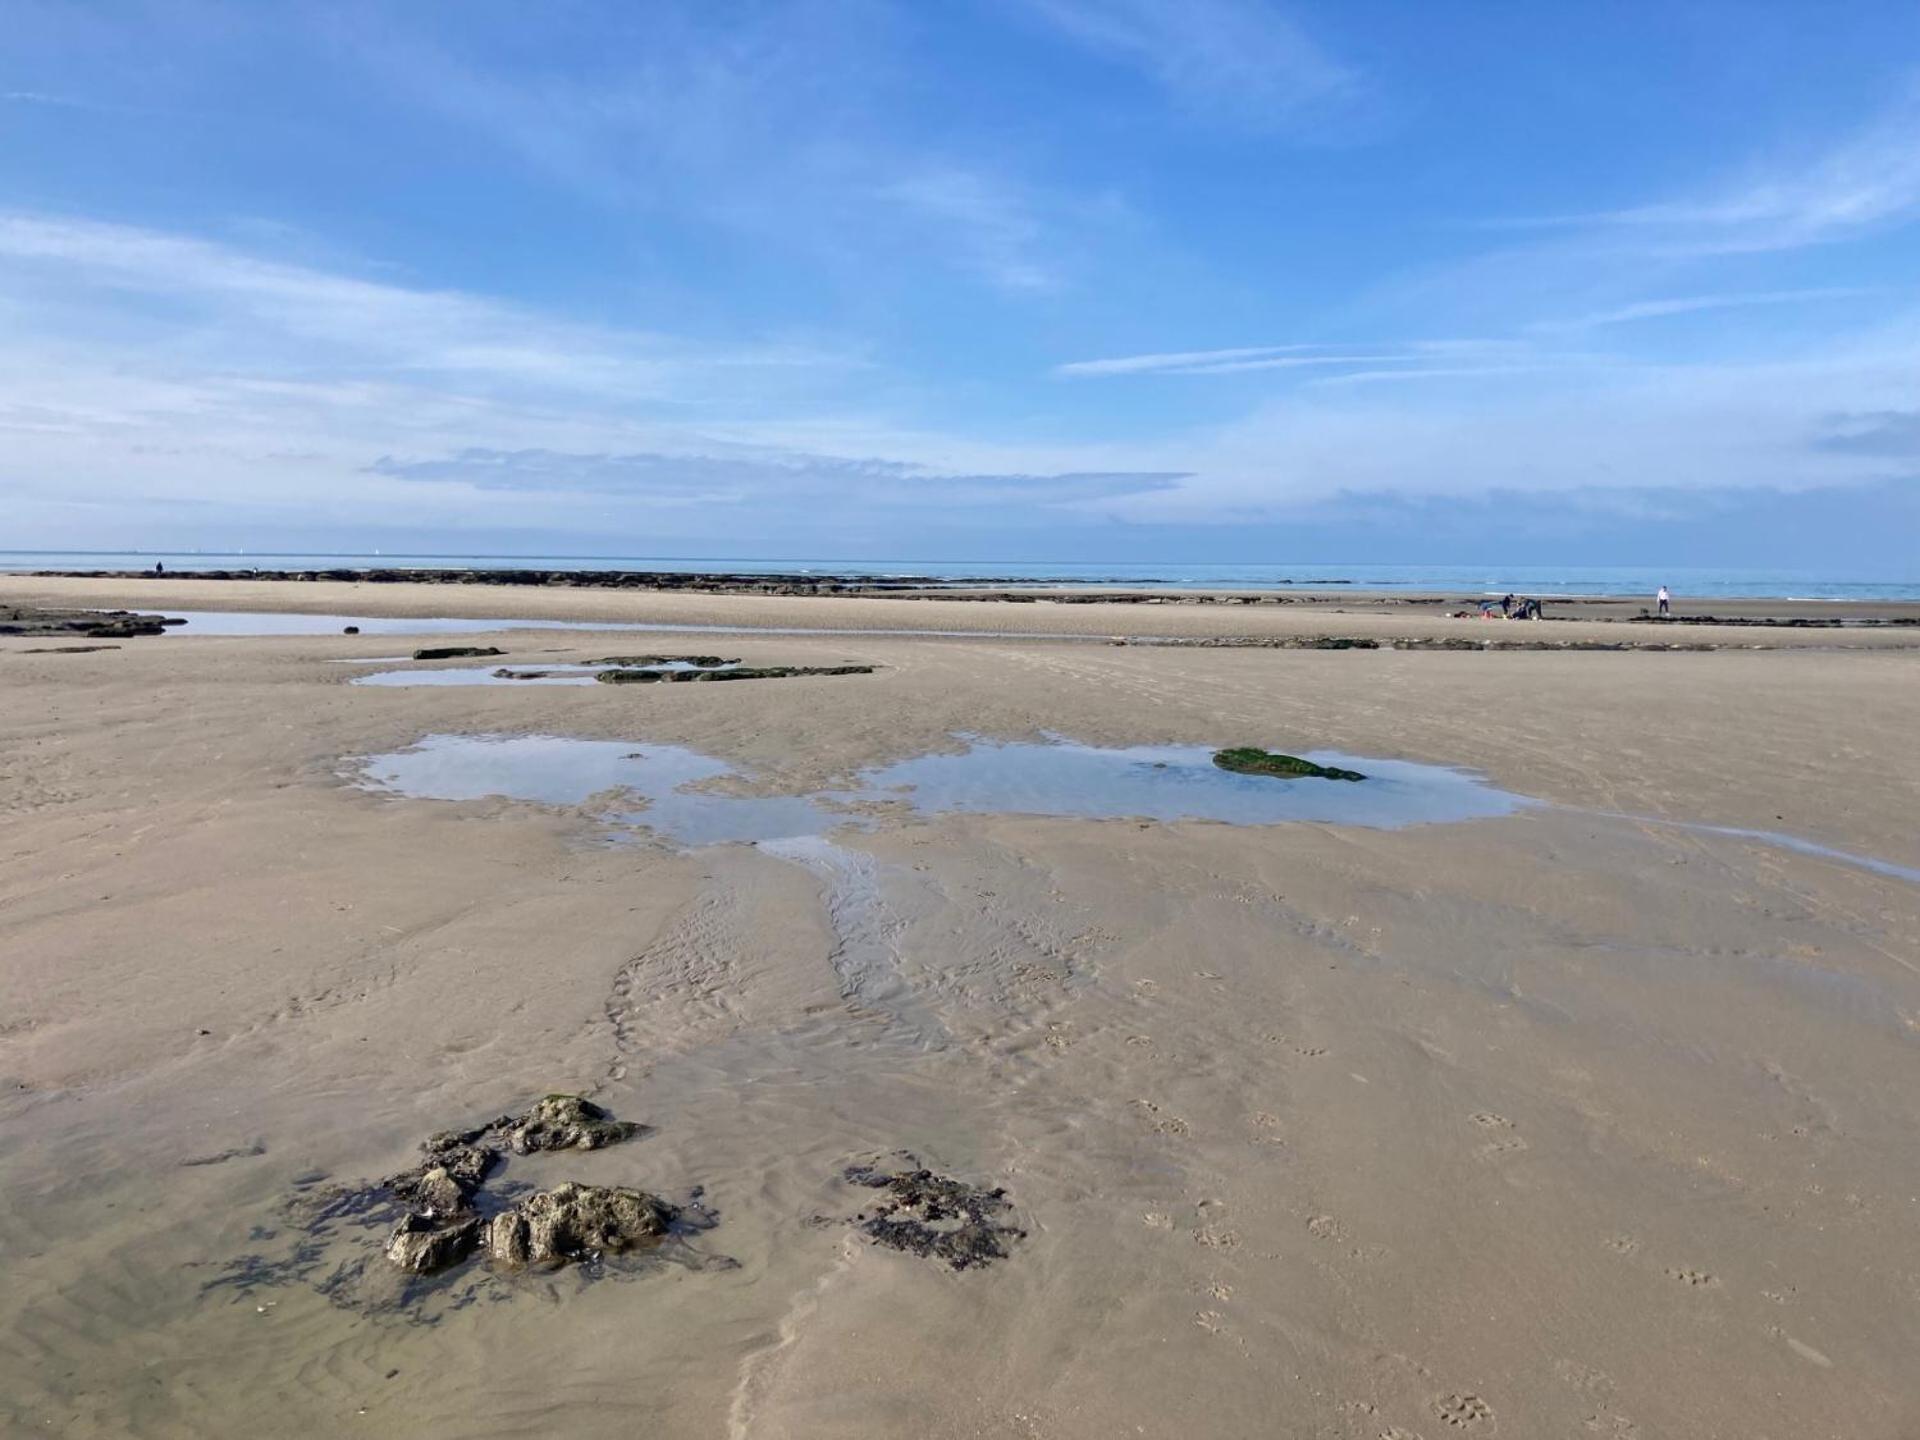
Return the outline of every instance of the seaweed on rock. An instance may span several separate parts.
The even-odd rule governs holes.
[[[1009,1258],[1009,1242],[1025,1237],[1026,1232],[1009,1221],[1012,1205],[1001,1188],[987,1189],[937,1174],[921,1165],[913,1155],[902,1153],[899,1169],[859,1163],[844,1170],[845,1181],[882,1192],[871,1204],[852,1219],[857,1229],[879,1244],[913,1254],[942,1260],[958,1271]]]
[[[1361,772],[1335,767],[1323,766],[1296,756],[1265,751],[1255,747],[1238,747],[1217,751],[1212,762],[1219,768],[1235,773],[1286,778],[1313,778],[1357,782],[1366,778]]]

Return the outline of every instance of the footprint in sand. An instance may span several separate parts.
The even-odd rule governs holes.
[[[1474,1153],[1481,1159],[1493,1159],[1502,1155],[1520,1152],[1529,1148],[1527,1142],[1517,1135],[1509,1135],[1478,1147]]]
[[[1476,1112],[1469,1117],[1472,1123],[1483,1128],[1492,1129],[1512,1129],[1514,1122],[1506,1117],[1492,1112]]]
[[[1157,1103],[1144,1099],[1137,1099],[1132,1103],[1143,1112],[1155,1133],[1183,1138],[1191,1134],[1191,1128],[1185,1120],[1176,1116],[1164,1115],[1161,1108]]]
[[[1435,1412],[1444,1423],[1455,1430],[1491,1430],[1494,1417],[1491,1407],[1475,1394],[1451,1394],[1437,1398],[1434,1402]]]
[[[1633,1237],[1625,1235],[1615,1235],[1608,1238],[1603,1242],[1607,1248],[1618,1254],[1627,1255],[1635,1253],[1639,1248],[1639,1242]]]
[[[1720,1283],[1716,1277],[1708,1273],[1689,1268],[1679,1267],[1666,1267],[1663,1273],[1669,1278],[1693,1288],[1718,1288]]]
[[[1309,1220],[1307,1227],[1310,1234],[1319,1239],[1334,1242],[1345,1242],[1349,1233],[1344,1225],[1331,1215],[1318,1215]]]

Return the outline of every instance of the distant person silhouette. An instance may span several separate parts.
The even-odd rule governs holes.
[[[164,575],[164,564],[157,561],[153,571],[157,575]]]
[[[1656,597],[1659,617],[1666,618],[1671,618],[1671,597],[1668,589],[1663,583],[1658,589]]]

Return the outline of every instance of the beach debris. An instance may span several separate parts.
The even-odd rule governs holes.
[[[835,676],[873,673],[877,667],[870,665],[843,665],[839,666],[797,666],[741,667],[726,669],[665,670],[625,668],[602,670],[595,677],[598,682],[613,684],[667,683],[771,679],[813,676]]]
[[[1296,756],[1266,751],[1255,747],[1239,747],[1219,750],[1213,757],[1214,766],[1235,773],[1286,778],[1313,778],[1357,782],[1366,778],[1361,772],[1335,767],[1323,766]]]
[[[460,646],[417,648],[411,657],[416,661],[460,658],[500,656],[508,652],[496,647]]]
[[[495,1263],[512,1266],[594,1260],[603,1252],[620,1252],[657,1241],[667,1235],[680,1209],[642,1190],[567,1182],[550,1190],[538,1191],[492,1219],[487,1230],[487,1255]]]
[[[900,1152],[893,1165],[862,1163],[845,1168],[844,1181],[881,1192],[868,1206],[853,1217],[854,1227],[877,1243],[904,1252],[944,1261],[958,1271],[1009,1258],[1008,1245],[1027,1233],[1009,1221],[1013,1207],[1002,1188],[987,1189],[935,1173],[909,1153]]]
[[[360,627],[356,625],[348,625],[343,628],[343,634],[350,635],[356,635],[360,633]]]

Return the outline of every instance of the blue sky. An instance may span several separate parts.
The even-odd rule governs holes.
[[[1920,568],[1920,10],[1909,4],[1270,3],[1260,0],[795,0],[790,3],[6,3],[0,104],[0,547],[175,547],[966,559],[1792,564],[1911,578]]]

